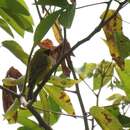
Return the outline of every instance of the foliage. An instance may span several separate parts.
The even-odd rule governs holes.
[[[34,1],[36,2],[32,5],[37,7],[37,11],[40,18],[39,24],[33,30],[33,19],[25,0],[0,0],[0,27],[9,35],[14,39],[12,40],[8,39],[1,42],[2,46],[9,50],[13,54],[26,66],[26,73],[22,75],[18,70],[12,67],[7,72],[6,77],[3,77],[3,83],[0,87],[2,90],[3,101],[4,113],[5,111],[4,117],[8,122],[9,124],[18,123],[22,125],[18,130],[40,130],[42,129],[51,130],[51,126],[58,122],[60,115],[64,115],[74,117],[79,117],[76,113],[72,100],[68,93],[69,92],[73,93],[78,96],[80,106],[82,111],[85,128],[85,130],[89,130],[90,124],[91,123],[92,130],[96,129],[95,125],[98,124],[103,130],[122,130],[126,128],[130,129],[130,119],[127,114],[128,109],[125,111],[128,106],[129,109],[130,95],[130,61],[129,57],[130,53],[130,40],[124,35],[122,24],[122,17],[119,13],[120,10],[130,3],[130,1],[125,0],[125,1],[111,0],[107,2],[96,3],[95,5],[107,3],[106,11],[102,13],[100,18],[101,22],[90,35],[75,44],[72,48],[67,38],[66,29],[70,29],[73,24],[73,22],[76,12],[76,0],[71,0],[71,4],[65,0],[42,0]],[[74,56],[73,51],[82,44],[86,42],[101,30],[102,28],[107,39],[103,39],[107,46],[113,61],[107,61],[103,59],[100,63],[85,63],[79,68],[74,68],[73,62],[71,57]],[[79,86],[81,82],[85,83],[96,97],[96,104],[93,104],[87,113],[84,106],[85,104],[82,99]],[[26,32],[34,33],[32,47],[30,54],[28,55],[17,41],[15,41],[16,33],[24,38],[25,31]],[[102,88],[106,87],[112,89],[117,88],[122,90],[125,94],[115,93],[108,97],[107,100],[114,102],[109,106],[99,106],[99,98]],[[58,44],[56,47],[50,39],[44,39],[45,36],[52,27],[52,34],[55,38]],[[119,5],[117,9],[110,9],[110,4],[114,1]],[[90,87],[86,81],[86,80],[91,79],[92,83]],[[33,115],[36,119],[36,121],[30,119]],[[41,48],[34,52],[36,48]],[[75,91],[71,90],[75,86]],[[90,115],[87,118],[86,113]]]

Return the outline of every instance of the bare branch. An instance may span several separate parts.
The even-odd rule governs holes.
[[[42,19],[42,18],[39,8],[37,4],[37,0],[34,0],[36,7],[38,15],[40,19],[41,21]]]
[[[52,128],[42,119],[40,115],[35,109],[32,105],[27,105],[28,110],[32,113],[39,123],[40,127],[44,128],[46,130],[52,130]]]
[[[94,6],[102,4],[108,4],[108,2],[99,2],[97,3],[89,4],[77,7],[76,8],[76,9],[80,9],[92,6]]]
[[[20,98],[20,95],[19,95],[13,91],[7,88],[0,85],[0,89],[2,89],[2,90],[7,92],[8,93],[9,93],[17,98]]]
[[[56,112],[51,110],[47,110],[42,108],[42,109],[37,107],[33,105],[34,108],[38,110],[43,111],[50,113],[53,113],[59,115],[68,116],[76,118],[83,118],[84,116],[79,115],[67,114],[60,112]]]

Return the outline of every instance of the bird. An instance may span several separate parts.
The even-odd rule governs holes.
[[[33,92],[36,84],[43,80],[46,75],[52,67],[51,58],[49,54],[50,54],[50,50],[45,48],[41,48],[37,50],[31,60],[29,65],[28,80],[28,89],[27,96],[27,100],[32,100],[33,98]]]

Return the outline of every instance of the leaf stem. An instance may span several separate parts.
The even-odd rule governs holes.
[[[83,118],[85,116],[79,115],[67,114],[60,112],[53,111],[45,109],[41,108],[43,109],[37,107],[33,105],[34,108],[38,110],[43,111],[50,113],[53,113],[59,115],[68,116],[76,118]]]
[[[82,80],[84,83],[90,90],[96,97],[97,94],[95,92],[85,80]]]

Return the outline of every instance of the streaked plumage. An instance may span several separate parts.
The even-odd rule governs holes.
[[[29,86],[28,95],[28,100],[32,99],[33,95],[33,91],[36,84],[36,83],[40,82],[49,71],[52,66],[51,61],[51,59],[49,55],[50,50],[48,49],[41,48],[37,50],[34,55],[30,63],[29,71],[29,75],[28,88]]]

